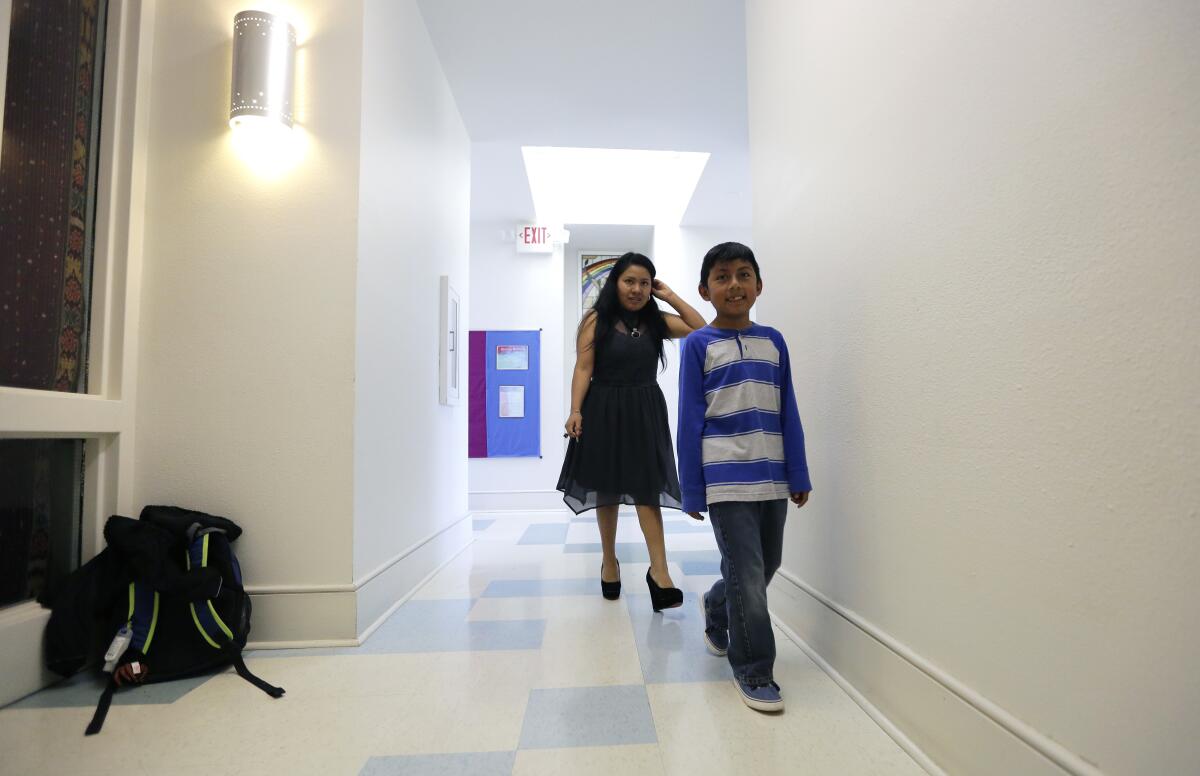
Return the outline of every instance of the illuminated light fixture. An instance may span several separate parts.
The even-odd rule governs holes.
[[[238,13],[234,20],[232,81],[229,123],[232,128],[259,125],[292,127],[294,118],[293,98],[297,37],[295,28],[281,15],[251,10]]]
[[[524,146],[522,152],[538,223],[562,224],[678,225],[682,220],[709,157],[710,153],[640,150]]]

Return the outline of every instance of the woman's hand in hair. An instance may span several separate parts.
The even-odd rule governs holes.
[[[667,303],[677,311],[680,315],[663,314],[668,326],[668,336],[672,338],[680,338],[685,337],[693,331],[702,328],[708,324],[701,315],[661,280],[655,279],[652,286],[652,292],[655,297]]]
[[[664,301],[668,301],[668,298],[674,295],[674,293],[671,288],[660,279],[654,279],[652,282],[652,293],[654,297]]]
[[[564,426],[568,436],[572,438],[579,438],[582,433],[582,414],[576,411],[571,413]]]

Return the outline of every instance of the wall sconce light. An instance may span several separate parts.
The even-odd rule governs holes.
[[[295,29],[283,16],[250,10],[236,14],[234,21],[232,81],[229,123],[232,128],[255,124],[293,127],[293,95],[297,38]]]

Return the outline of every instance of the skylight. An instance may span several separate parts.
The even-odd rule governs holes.
[[[710,153],[638,150],[523,146],[522,151],[538,223],[553,224],[677,225],[682,221]]]

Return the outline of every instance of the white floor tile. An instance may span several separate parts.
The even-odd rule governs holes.
[[[694,612],[651,614],[646,593],[645,546],[635,515],[621,515],[617,536],[631,560],[622,562],[623,594],[617,602],[600,597],[598,548],[599,536],[595,524],[545,513],[519,518],[497,517],[476,533],[475,541],[411,597],[414,604],[374,641],[349,654],[260,653],[247,662],[266,680],[288,689],[285,698],[272,700],[231,672],[216,676],[170,703],[114,706],[100,736],[83,737],[92,707],[0,709],[0,773],[145,774],[211,774],[216,756],[230,773],[357,774],[371,758],[408,757],[403,763],[506,762],[511,753],[514,774],[616,775],[789,774],[921,774],[920,770],[864,713],[792,643],[777,632],[777,677],[784,690],[788,710],[772,718],[745,708],[730,681],[693,681],[713,672],[688,670],[688,660],[719,660],[701,652]],[[532,698],[553,712],[555,702],[584,717],[594,710],[572,698],[620,699],[635,692],[648,716],[633,733],[612,728],[613,746],[591,746],[585,732],[565,728],[549,737],[524,728]],[[691,595],[705,592],[718,577],[706,572],[718,558],[711,532],[671,529],[666,535],[670,573],[678,586]],[[541,640],[521,641],[519,649],[479,649],[485,642],[494,648],[507,629],[537,629]],[[388,638],[405,648],[460,650],[377,654]],[[446,638],[405,639],[407,631],[424,623]],[[559,543],[518,544],[522,537],[544,539],[562,535]],[[532,745],[557,748],[520,748],[524,732]],[[646,684],[647,659],[657,678]],[[376,760],[381,769],[401,761]],[[483,755],[440,759],[439,754]],[[662,670],[682,661],[682,670]]]
[[[615,776],[628,774],[638,776],[662,776],[664,772],[658,745],[649,744],[599,747],[581,747],[562,749],[521,750],[517,754],[512,776],[561,776],[566,773],[575,776]]]

